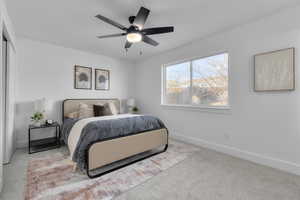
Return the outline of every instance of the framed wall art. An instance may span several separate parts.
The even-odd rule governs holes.
[[[109,90],[110,88],[110,72],[109,70],[101,69],[95,69],[95,90]]]
[[[254,90],[258,92],[269,91],[287,91],[295,89],[295,48],[289,48],[260,54],[254,56]]]
[[[74,88],[77,89],[92,89],[92,68],[88,67],[86,67],[75,65],[74,70]]]

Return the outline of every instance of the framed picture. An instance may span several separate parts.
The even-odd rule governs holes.
[[[95,89],[98,90],[109,90],[110,88],[110,74],[109,70],[99,69],[95,69]]]
[[[289,48],[288,49],[284,49],[276,51],[265,53],[259,54],[254,56],[254,90],[258,92],[269,91],[287,91],[295,89],[295,48]]]
[[[77,89],[92,89],[92,68],[88,67],[86,67],[75,65],[74,70],[74,88]]]

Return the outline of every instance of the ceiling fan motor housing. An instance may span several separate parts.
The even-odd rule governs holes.
[[[127,29],[127,33],[140,32],[138,28],[139,27],[137,27],[133,25],[131,26]]]

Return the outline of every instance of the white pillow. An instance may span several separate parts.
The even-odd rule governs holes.
[[[118,111],[114,103],[110,102],[109,103],[109,107],[112,114],[113,115],[117,115],[118,113]]]
[[[93,109],[92,108],[88,108],[90,107],[86,104],[82,103],[79,104],[78,117],[81,118],[87,118],[94,117]]]

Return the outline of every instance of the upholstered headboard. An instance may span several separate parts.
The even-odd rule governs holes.
[[[111,102],[115,104],[119,114],[120,112],[120,100],[118,99],[67,99],[63,101],[62,106],[62,119],[64,122],[64,118],[70,113],[77,111],[80,103],[84,103],[88,105],[92,108],[94,104],[103,104]]]

